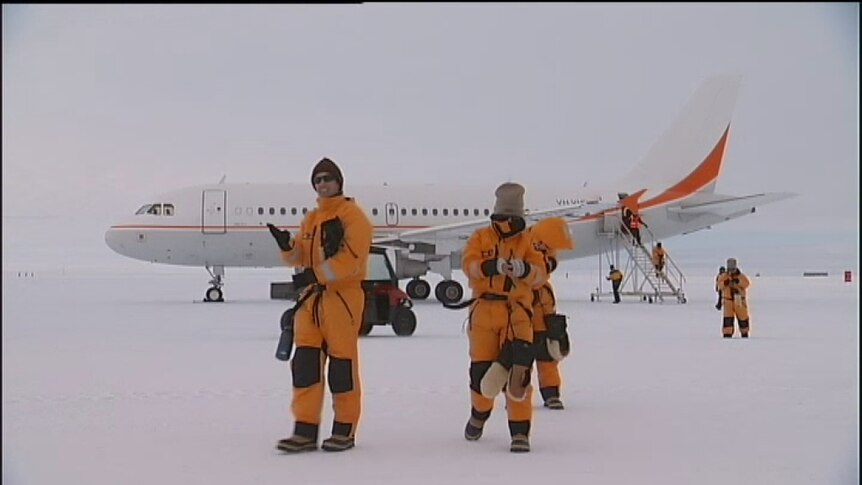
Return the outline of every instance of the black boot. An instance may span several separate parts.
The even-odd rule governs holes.
[[[317,449],[318,425],[314,424],[300,422],[296,422],[294,432],[292,436],[288,438],[280,440],[277,444],[277,449],[289,453],[298,453],[308,451],[313,451]]]
[[[351,434],[353,427],[350,423],[341,423],[336,421],[333,423],[332,436],[323,441],[321,446],[323,450],[335,452],[347,450],[355,446],[355,439]]]
[[[544,402],[544,406],[550,409],[559,410],[565,409],[559,395],[559,388],[555,386],[551,387],[546,387],[540,388],[540,392],[543,398]]]
[[[475,408],[471,408],[471,416],[465,428],[464,435],[468,441],[476,441],[482,437],[484,425],[491,413],[490,411],[482,412],[477,411]]]
[[[508,421],[511,437],[510,451],[516,453],[522,453],[530,451],[529,433],[531,424],[530,421]]]

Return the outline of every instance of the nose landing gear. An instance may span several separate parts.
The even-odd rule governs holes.
[[[222,289],[220,288],[223,286],[224,266],[213,266],[213,270],[210,270],[209,266],[205,266],[212,278],[209,283],[212,285],[205,293],[204,302],[224,302]]]

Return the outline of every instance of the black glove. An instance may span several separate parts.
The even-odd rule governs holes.
[[[293,275],[292,280],[294,285],[297,290],[299,290],[313,283],[317,283],[317,279],[314,271],[310,268],[306,268],[303,272]]]
[[[732,281],[734,284],[739,284],[739,282],[740,282],[738,278],[733,278]]]
[[[339,250],[344,239],[344,230],[343,225],[340,219],[336,217],[322,223],[321,227],[322,237],[322,242],[324,253],[324,258],[327,259],[335,255]]]
[[[291,233],[287,230],[282,231],[272,224],[267,222],[267,226],[270,232],[275,239],[279,247],[283,251],[288,251],[292,249],[290,242]]]

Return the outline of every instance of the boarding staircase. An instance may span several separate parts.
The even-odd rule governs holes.
[[[656,242],[653,234],[646,225],[641,228],[641,240],[643,245],[636,244],[629,229],[623,225],[618,215],[605,215],[606,219],[600,229],[599,234],[607,239],[606,249],[599,257],[599,276],[597,288],[590,296],[591,301],[598,301],[603,297],[613,297],[612,284],[605,279],[609,272],[609,265],[613,264],[618,269],[623,272],[624,277],[620,289],[620,296],[634,296],[647,303],[664,302],[666,297],[674,299],[677,303],[687,303],[683,289],[685,276],[669,254],[665,254],[663,271],[657,271],[652,260],[652,252]],[[603,263],[607,263],[608,267],[603,267]]]

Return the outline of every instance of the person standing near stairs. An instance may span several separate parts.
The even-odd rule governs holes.
[[[555,410],[565,409],[560,397],[561,377],[558,363],[570,353],[571,345],[567,329],[566,315],[556,313],[556,301],[554,291],[549,281],[533,290],[532,310],[533,340],[540,393],[547,408]],[[557,251],[574,249],[574,243],[565,220],[556,217],[541,220],[532,226],[529,231],[535,248],[543,254],[546,270],[549,275],[557,268]]]
[[[619,290],[624,276],[622,272],[616,269],[614,265],[610,265],[610,270],[609,274],[605,279],[612,281],[612,284],[614,296],[614,303],[616,304],[620,302],[620,297]]]

